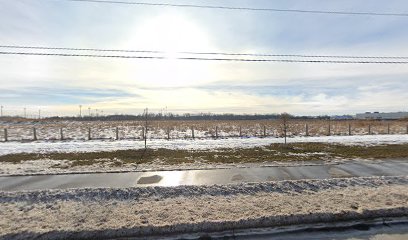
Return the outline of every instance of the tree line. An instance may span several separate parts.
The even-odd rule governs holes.
[[[170,113],[166,114],[156,113],[148,113],[147,119],[156,121],[161,120],[274,120],[281,119],[281,114],[216,114],[208,113],[192,114],[188,113],[180,114]],[[44,119],[55,120],[60,120],[83,121],[127,121],[125,120],[144,121],[146,118],[145,114],[130,115],[126,114],[116,114],[118,115],[94,116],[70,117],[50,117]],[[330,119],[330,116],[299,116],[289,115],[290,119]]]

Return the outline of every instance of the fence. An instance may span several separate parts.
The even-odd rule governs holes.
[[[27,141],[50,140],[54,141],[75,140],[117,140],[132,139],[136,140],[153,139],[196,139],[219,138],[274,137],[282,137],[283,133],[282,128],[277,121],[271,122],[264,121],[255,124],[231,124],[231,122],[222,122],[217,125],[217,122],[202,124],[195,122],[192,124],[184,123],[179,125],[157,124],[150,124],[146,132],[144,125],[119,125],[115,126],[92,122],[83,125],[77,124],[61,126],[51,125],[23,125],[25,126],[14,125],[4,126],[1,140],[5,142],[8,141]],[[356,122],[352,123],[348,122],[322,122],[309,122],[305,123],[299,122],[290,123],[287,134],[289,137],[294,136],[319,136],[342,135],[364,135],[387,134],[408,134],[408,124],[405,122],[400,122],[384,123],[380,122],[368,123]]]

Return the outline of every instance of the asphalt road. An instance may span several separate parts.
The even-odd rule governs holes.
[[[9,191],[51,189],[86,188],[98,188],[109,187],[116,188],[152,186],[202,185],[222,184],[226,184],[246,182],[258,182],[283,180],[316,179],[379,176],[395,176],[408,175],[408,160],[399,159],[393,160],[357,160],[336,165],[298,166],[276,167],[262,167],[242,168],[203,170],[167,171],[143,172],[115,173],[73,174],[57,175],[17,176],[4,177],[0,177],[0,191]]]
[[[271,233],[266,229],[259,230],[255,229],[246,232],[222,235],[218,236],[211,236],[212,239],[257,240],[277,239],[286,240],[295,240],[299,239],[306,240],[325,240],[329,239],[342,240],[404,240],[408,239],[408,225],[407,218],[405,218],[400,221],[388,222],[383,219],[375,220],[366,220],[351,222],[343,222],[327,224],[315,224],[318,226],[312,226],[307,228],[289,226],[288,229],[282,228],[271,229]]]

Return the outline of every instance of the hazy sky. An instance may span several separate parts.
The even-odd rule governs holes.
[[[179,51],[324,55],[373,55],[408,56],[408,17],[362,16],[281,13],[121,5],[71,2],[52,0],[0,0],[0,45],[17,45],[63,47],[145,50],[166,51],[167,60],[115,59],[39,56],[18,56],[0,55],[0,104],[4,106],[5,114],[21,114],[26,106],[28,114],[36,114],[40,107],[44,115],[59,115],[77,114],[79,103],[87,108],[103,110],[105,114],[116,113],[140,113],[146,106],[154,113],[167,106],[169,112],[277,113],[284,112],[309,115],[320,114],[345,114],[366,111],[391,111],[408,110],[408,65],[382,65],[287,63],[266,63],[175,60],[172,56]],[[340,11],[408,12],[408,2],[404,0],[335,0],[331,1],[323,0],[222,0],[191,1],[183,0],[144,0],[144,2],[159,2],[294,9]]]

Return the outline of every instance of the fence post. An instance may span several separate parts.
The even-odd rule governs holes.
[[[390,134],[390,124],[388,124],[387,131],[388,134]]]
[[[328,136],[331,136],[331,125],[329,121],[328,130]]]
[[[408,134],[408,124],[406,127],[406,134]]]
[[[89,140],[93,139],[91,137],[91,129],[89,126],[88,131],[88,140]]]
[[[350,123],[348,127],[349,135],[350,137],[352,134],[351,129],[351,125]]]
[[[63,128],[60,128],[60,139],[61,141],[64,140],[63,132]]]
[[[264,137],[266,137],[266,126],[264,126],[263,133]]]
[[[119,140],[119,130],[117,126],[115,130],[116,136],[116,140]]]
[[[167,140],[170,140],[170,128],[167,128]]]
[[[306,136],[309,136],[309,130],[308,125],[307,123],[305,127],[306,129]]]
[[[144,141],[145,137],[145,129],[143,126],[142,131],[142,138]]]
[[[239,137],[242,137],[242,128],[240,125],[239,130]],[[408,125],[407,127],[407,134],[408,132]]]
[[[148,134],[147,122],[145,126],[145,132],[144,130],[145,135],[144,139],[145,149],[147,149],[147,132]]]
[[[369,123],[368,128],[368,134],[371,135],[371,125]]]
[[[192,139],[195,139],[194,132],[194,127],[191,127],[192,133]]]
[[[7,142],[8,140],[8,135],[7,128],[5,128],[4,131],[4,141]],[[407,125],[407,129],[408,131],[408,127]]]
[[[218,126],[216,126],[216,138],[218,138]]]
[[[33,140],[36,141],[37,140],[37,136],[36,129],[34,126],[33,131]]]

